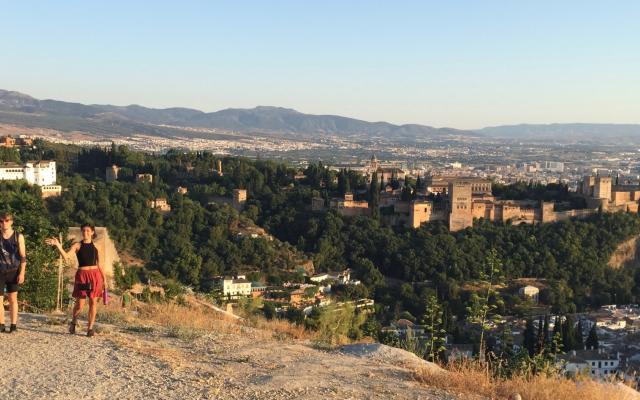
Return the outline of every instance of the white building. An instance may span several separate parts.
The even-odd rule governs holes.
[[[225,277],[222,282],[223,296],[225,297],[236,298],[244,296],[251,296],[251,282],[245,279],[234,279],[231,277]]]
[[[526,299],[530,299],[537,303],[539,298],[539,289],[534,286],[529,285],[522,287],[519,289],[519,293],[522,298]]]
[[[329,279],[329,274],[325,273],[318,273],[320,274],[316,274],[311,277],[310,276],[310,281],[319,283]]]
[[[310,281],[317,283],[323,282],[327,280],[331,280],[335,281],[340,284],[348,284],[357,285],[361,283],[359,280],[351,280],[351,269],[345,269],[344,271],[338,272],[319,273],[314,275],[310,277]]]
[[[548,161],[544,161],[544,168],[549,171],[553,172],[557,172],[561,173],[564,172],[565,167],[563,162]]]
[[[586,374],[594,378],[606,378],[619,373],[619,364],[620,360],[619,353],[610,353],[601,348],[597,350],[574,350],[558,358],[564,362],[564,370],[568,375],[573,376],[581,374]]]
[[[42,161],[38,162],[28,162],[23,165],[12,163],[4,163],[0,165],[0,180],[24,180],[33,185],[44,186],[52,186],[56,184],[56,165],[55,161]]]
[[[42,198],[46,198],[51,197],[60,196],[62,192],[62,187],[59,185],[46,185],[40,187],[41,191],[41,194]]]

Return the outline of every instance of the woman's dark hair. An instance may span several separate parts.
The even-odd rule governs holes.
[[[81,225],[80,229],[81,233],[84,228],[89,228],[91,229],[93,233],[92,236],[92,240],[96,239],[97,237],[96,231],[94,226],[92,224],[88,223],[85,223]]]

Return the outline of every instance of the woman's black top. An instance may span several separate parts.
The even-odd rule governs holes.
[[[81,241],[81,245],[79,249],[76,254],[77,254],[78,263],[79,267],[93,266],[97,265],[98,254],[97,249],[93,243],[94,242],[86,243]]]

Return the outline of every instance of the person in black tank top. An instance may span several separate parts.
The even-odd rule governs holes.
[[[4,305],[5,287],[10,309],[11,323],[9,333],[13,333],[17,330],[18,308],[17,294],[19,285],[23,283],[25,278],[26,262],[26,256],[25,241],[23,235],[18,233],[13,230],[13,217],[11,213],[0,213],[0,228],[1,233],[0,238],[0,332],[5,332]]]
[[[69,327],[69,333],[74,334],[76,329],[77,319],[88,297],[89,307],[87,330],[87,336],[92,337],[94,334],[93,327],[97,312],[97,306],[98,300],[103,294],[103,290],[106,290],[106,281],[103,269],[101,265],[101,260],[100,253],[92,240],[95,233],[94,226],[87,224],[81,226],[82,240],[73,244],[68,252],[64,250],[60,242],[57,238],[53,238],[47,239],[46,243],[55,246],[63,257],[67,259],[72,259],[75,254],[78,262],[78,270],[75,277],[73,295],[75,302],[73,310],[73,317]]]
[[[79,268],[97,265],[98,254],[97,249],[93,243],[94,242],[86,243],[82,241],[78,250],[76,254]]]

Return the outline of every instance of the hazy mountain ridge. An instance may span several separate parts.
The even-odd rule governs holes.
[[[544,139],[548,138],[557,140],[562,139],[597,139],[599,140],[617,138],[632,138],[636,139],[640,138],[640,124],[622,124],[600,123],[554,123],[550,124],[528,124],[508,125],[483,128],[475,131],[480,134],[486,136],[505,138],[524,139]]]
[[[247,134],[283,134],[292,136],[311,137],[330,135],[345,137],[382,137],[388,139],[414,139],[457,136],[506,138],[522,140],[551,139],[557,141],[625,139],[640,139],[640,124],[601,124],[583,123],[525,124],[488,127],[474,130],[460,130],[452,128],[437,128],[416,124],[395,125],[387,122],[370,122],[342,116],[305,114],[292,109],[269,106],[260,106],[250,109],[231,108],[209,113],[194,109],[177,107],[162,109],[155,109],[137,105],[124,106],[85,104],[52,100],[39,100],[22,93],[0,89],[0,122],[33,127],[51,128],[66,131],[81,131],[100,135],[125,136],[137,133],[166,137],[177,136],[215,137],[212,133],[195,133],[184,128],[197,128],[216,129]]]
[[[229,130],[245,133],[278,133],[311,135],[364,136],[394,138],[464,135],[477,136],[474,132],[445,128],[435,128],[418,124],[396,125],[385,122],[370,122],[341,116],[304,114],[295,110],[280,107],[260,106],[250,109],[235,109],[231,108],[209,113],[187,108],[154,109],[136,105],[123,106],[103,105],[91,105],[53,100],[39,100],[22,93],[0,90],[0,122],[24,123],[29,126],[38,126],[47,121],[65,119],[62,130],[80,130],[90,121],[94,129],[116,132],[116,126],[127,128],[123,134],[131,130],[150,131],[141,125],[165,125]],[[80,127],[75,128],[73,122],[75,118]]]

